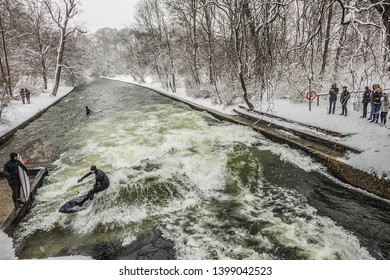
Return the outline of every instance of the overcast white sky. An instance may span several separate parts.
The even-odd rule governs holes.
[[[83,11],[79,16],[77,21],[84,24],[88,31],[88,32],[92,33],[96,31],[97,29],[105,27],[110,27],[119,29],[129,25],[133,22],[133,14],[135,9],[135,5],[139,0],[79,0],[80,4],[79,8]]]

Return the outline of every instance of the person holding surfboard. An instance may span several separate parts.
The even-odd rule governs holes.
[[[89,115],[98,113],[104,111],[101,109],[97,109],[93,111],[91,109],[90,110],[88,106],[85,107],[86,111],[86,115],[89,116]]]
[[[106,174],[95,166],[91,166],[90,170],[91,171],[86,174],[80,179],[79,178],[78,183],[81,183],[83,179],[93,174],[95,174],[95,184],[93,185],[93,189],[91,189],[88,193],[88,194],[83,200],[79,202],[75,202],[76,205],[80,206],[84,205],[82,204],[89,199],[92,200],[94,196],[94,194],[102,191],[107,189],[109,187],[110,183],[109,179]]]
[[[23,201],[20,200],[20,189],[22,185],[21,180],[19,174],[19,167],[25,171],[26,173],[27,171],[27,167],[18,160],[19,154],[13,151],[10,155],[10,160],[4,164],[4,173],[7,180],[12,190],[12,197],[15,207],[20,207],[23,205]]]

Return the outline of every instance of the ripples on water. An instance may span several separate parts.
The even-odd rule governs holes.
[[[388,203],[367,205],[363,201],[379,201],[345,187],[328,175],[322,167],[300,152],[271,142],[248,128],[218,121],[207,114],[191,110],[185,105],[173,102],[145,89],[111,81],[99,81],[72,93],[61,103],[18,134],[10,145],[21,145],[36,164],[54,161],[54,169],[47,178],[45,186],[38,191],[34,207],[15,233],[18,256],[28,258],[48,257],[69,249],[82,246],[121,241],[125,246],[140,235],[156,227],[160,228],[165,237],[174,241],[178,259],[353,259],[388,258],[388,241],[377,242],[377,237],[388,238],[381,234],[389,230]],[[67,215],[58,212],[60,205],[73,197],[86,193],[94,181],[92,180],[77,184],[77,180],[94,164],[106,172],[111,179],[111,187],[95,198],[91,207],[82,212]],[[367,225],[355,226],[353,221],[363,212],[370,213],[370,217],[361,221]],[[103,111],[90,117],[84,115],[84,105]],[[373,224],[381,228],[374,234],[367,236],[364,230]],[[17,138],[30,136],[29,143],[19,144]]]

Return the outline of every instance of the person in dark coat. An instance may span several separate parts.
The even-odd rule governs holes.
[[[348,91],[346,86],[343,86],[343,91],[341,92],[340,99],[341,104],[342,108],[342,113],[340,115],[348,116],[347,115],[347,103],[350,97],[350,92]]]
[[[20,95],[22,99],[23,104],[25,104],[25,100],[26,96],[25,88],[21,88],[20,93]]]
[[[83,179],[93,174],[95,174],[95,184],[93,185],[93,189],[91,189],[88,193],[86,198],[79,202],[74,203],[80,206],[86,201],[89,199],[92,200],[94,196],[94,194],[102,191],[107,189],[109,187],[110,183],[109,179],[106,174],[95,166],[91,166],[90,170],[91,171],[86,174],[80,179],[79,178],[78,183],[81,183]]]
[[[361,117],[362,118],[366,118],[367,116],[367,107],[371,100],[371,91],[368,86],[366,86],[364,91],[362,100],[363,106],[363,113]]]
[[[24,88],[25,93],[26,97],[27,103],[30,104],[30,100],[31,92],[26,88]]]
[[[12,197],[14,204],[15,207],[20,207],[23,205],[23,201],[20,200],[20,196],[21,180],[20,180],[18,167],[20,166],[21,168],[27,172],[27,169],[25,165],[24,165],[17,159],[19,155],[15,152],[10,153],[10,160],[4,164],[4,173],[7,180],[12,190]]]
[[[86,115],[89,115],[93,113],[88,107],[88,106],[85,107],[86,111]]]
[[[339,88],[337,88],[336,84],[332,84],[332,85],[329,91],[329,108],[328,113],[329,115],[332,111],[333,115],[335,112],[335,108],[337,100],[337,95],[339,92]]]

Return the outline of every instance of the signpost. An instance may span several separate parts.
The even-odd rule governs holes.
[[[311,90],[307,92],[306,93],[306,99],[310,100],[309,101],[309,111],[311,111],[311,104],[313,100],[317,97],[317,95],[316,91],[312,89],[313,90]]]

